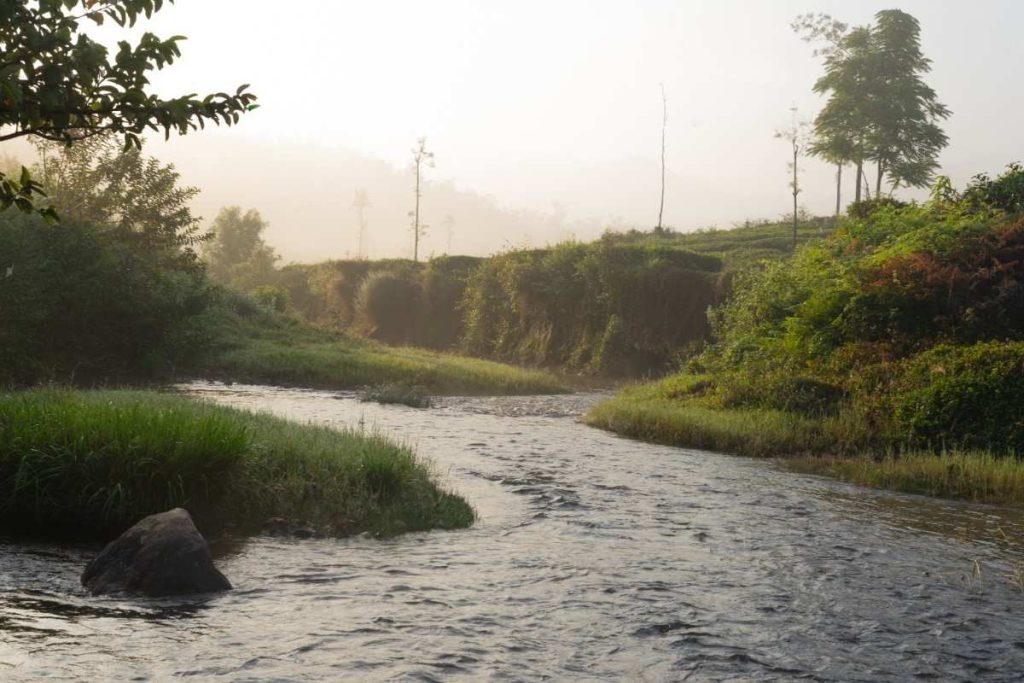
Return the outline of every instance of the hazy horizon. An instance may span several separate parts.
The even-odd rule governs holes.
[[[890,3],[787,0],[773,3],[717,2],[527,2],[497,6],[461,0],[426,4],[400,0],[372,3],[300,2],[286,12],[253,2],[179,0],[139,27],[164,37],[184,33],[183,58],[153,80],[164,95],[213,91],[250,82],[262,105],[235,127],[148,143],[147,152],[177,166],[185,183],[202,188],[195,211],[209,221],[226,204],[258,209],[271,224],[266,237],[289,262],[355,257],[358,237],[352,199],[356,188],[366,188],[373,205],[368,212],[370,257],[410,256],[411,241],[406,214],[413,206],[409,151],[421,135],[436,154],[436,168],[428,170],[423,215],[430,228],[422,254],[441,254],[449,248],[445,220],[454,221],[452,252],[485,254],[506,248],[596,237],[605,227],[649,229],[656,224],[660,176],[661,82],[668,95],[666,225],[679,230],[731,226],[747,219],[777,218],[790,210],[786,145],[772,134],[788,123],[792,104],[811,120],[822,103],[810,90],[822,63],[788,26],[797,13],[826,12],[850,24],[864,24]],[[1024,18],[1024,6],[1008,1],[967,5],[916,0],[896,5],[921,20],[924,53],[934,61],[928,81],[954,113],[945,125],[951,143],[941,156],[942,171],[960,185],[977,172],[994,173],[1024,156],[1024,138],[1014,120],[1023,98],[1011,84],[1024,52],[1012,29]],[[800,204],[815,214],[834,211],[834,169],[807,159]],[[18,155],[24,148],[13,145],[3,150]],[[898,196],[919,197],[924,193],[902,191]]]

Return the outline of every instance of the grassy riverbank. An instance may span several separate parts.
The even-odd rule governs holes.
[[[858,419],[846,413],[818,418],[783,410],[753,407],[727,408],[715,405],[715,398],[701,393],[710,381],[705,376],[676,375],[656,383],[631,387],[594,407],[584,419],[587,424],[633,438],[653,443],[754,457],[779,458],[783,466],[801,472],[829,476],[855,484],[932,496],[965,499],[978,502],[1024,505],[1024,462],[1014,457],[998,457],[983,451],[930,452],[903,448],[894,443],[884,443]]]
[[[212,314],[214,334],[211,348],[195,366],[195,373],[211,378],[332,389],[353,389],[390,383],[419,386],[432,393],[446,395],[501,394],[505,395],[565,393],[569,390],[565,384],[547,372],[410,347],[390,347],[373,341],[350,338],[340,333],[315,327],[291,317],[254,306],[236,295],[232,296]]]
[[[588,422],[635,438],[746,455],[789,457],[791,466],[859,483],[918,493],[1024,505],[1024,243],[1024,167],[1015,164],[999,177],[976,176],[961,193],[944,180],[936,184],[929,202],[905,205],[887,200],[861,205],[826,238],[800,246],[789,259],[763,263],[738,274],[730,299],[709,313],[714,343],[686,362],[689,371],[648,387],[633,389],[591,411]]]
[[[375,435],[296,424],[269,415],[249,413],[168,394],[134,391],[85,391],[37,390],[0,395],[0,533],[101,537],[120,532],[145,515],[179,506],[189,509],[204,532],[233,528],[243,532],[257,530],[270,516],[305,521],[328,533],[341,536],[364,532],[387,535],[409,531],[470,526],[475,515],[465,500],[444,489],[430,469],[408,449]]]

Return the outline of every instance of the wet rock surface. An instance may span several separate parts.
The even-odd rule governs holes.
[[[81,577],[81,583],[92,594],[130,593],[156,597],[202,593],[230,590],[232,586],[226,577],[214,566],[207,542],[195,526],[188,512],[180,507],[146,517],[109,544],[87,566]]]

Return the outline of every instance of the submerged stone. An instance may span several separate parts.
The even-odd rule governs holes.
[[[108,544],[100,554],[89,563],[81,577],[82,584],[94,595],[124,592],[155,596],[165,596],[230,590],[232,586],[226,577],[214,566],[206,540],[196,528],[189,513],[180,507],[169,511],[148,516],[123,533],[120,537]]]
[[[318,535],[315,529],[307,522],[300,523],[281,517],[272,517],[265,521],[263,527],[263,533],[272,536],[276,536],[291,537],[301,539],[315,538]]]

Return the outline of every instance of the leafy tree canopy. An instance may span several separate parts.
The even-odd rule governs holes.
[[[142,153],[137,147],[125,149],[115,137],[108,135],[83,139],[70,148],[58,143],[39,141],[36,146],[41,160],[32,170],[49,196],[50,205],[56,207],[64,220],[92,224],[113,233],[122,240],[178,264],[196,263],[195,247],[208,236],[200,229],[199,219],[191,213],[190,202],[200,192],[197,188],[179,186],[180,175],[174,168]]]
[[[164,6],[164,0],[0,0],[0,142],[28,135],[68,145],[97,134],[113,134],[122,138],[126,147],[141,148],[143,134],[148,131],[184,134],[210,123],[230,125],[237,123],[242,113],[255,107],[256,98],[244,84],[231,93],[221,92],[200,97],[194,93],[166,99],[149,92],[149,73],[173,63],[180,55],[181,35],[162,39],[146,31],[135,45],[121,40],[114,51],[90,38],[83,30],[83,21],[98,26],[110,21],[122,27],[133,27],[140,18],[149,18]],[[37,207],[36,197],[45,191],[24,168],[18,178],[0,174],[0,209],[13,206],[54,216],[53,209]]]
[[[248,290],[269,282],[273,275],[275,262],[280,258],[272,248],[264,242],[263,233],[268,224],[256,210],[251,209],[243,213],[239,206],[221,208],[213,223],[212,238],[204,244],[203,254],[208,266],[208,271],[214,280]]]
[[[949,109],[939,102],[935,91],[924,82],[923,76],[930,71],[931,61],[921,52],[919,23],[913,16],[898,10],[885,10],[875,14],[875,24],[852,28],[825,15],[801,15],[791,26],[809,42],[824,42],[826,46],[814,53],[824,56],[825,72],[814,85],[815,92],[830,97],[815,120],[815,140],[809,151],[825,160],[840,165],[851,162],[858,167],[857,199],[860,195],[861,168],[868,160],[877,163],[876,193],[880,192],[884,178],[892,185],[922,187],[930,184],[937,168],[937,157],[949,140],[937,123],[950,115]]]

